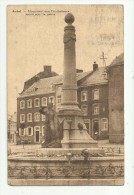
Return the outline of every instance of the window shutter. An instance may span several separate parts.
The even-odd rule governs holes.
[[[44,126],[42,126],[42,136],[44,136]]]
[[[21,128],[19,128],[19,136],[21,136]]]
[[[28,135],[28,128],[27,127],[25,131],[27,132],[24,134]]]
[[[31,136],[33,136],[33,127],[31,127]]]

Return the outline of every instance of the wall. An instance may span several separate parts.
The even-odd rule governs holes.
[[[101,119],[106,118],[108,120],[109,111],[108,104],[108,84],[104,84],[100,85],[96,85],[83,87],[78,89],[78,99],[79,107],[81,108],[82,105],[87,105],[88,107],[88,112],[86,116],[84,116],[84,119],[86,119],[90,120],[90,133],[92,137],[93,135],[93,120],[97,119],[99,122],[99,139],[104,139],[108,138],[108,129],[104,131],[101,128]],[[99,114],[95,115],[94,116],[92,108],[93,104],[94,104],[98,103],[99,105]],[[95,89],[99,89],[99,99],[97,100],[93,100],[93,96],[92,91]],[[87,101],[81,101],[81,91],[87,91]]]
[[[49,102],[49,98],[50,96],[54,96],[55,99],[55,94],[53,93],[50,94],[40,95],[26,97],[22,97],[17,99],[17,123],[18,139],[17,137],[19,145],[21,142],[21,140],[26,139],[24,140],[29,140],[29,143],[35,143],[35,140],[34,127],[39,126],[40,128],[40,144],[42,141],[42,128],[44,125],[44,121],[42,121],[42,116],[40,113],[40,120],[38,122],[34,121],[34,113],[39,112],[39,110],[41,107],[41,105],[42,107],[41,102],[39,107],[34,107],[34,100],[35,98],[39,98],[41,100],[42,97],[46,97],[47,98],[47,102]],[[25,127],[29,127],[29,126],[33,128],[33,135],[29,135],[28,137],[28,135],[24,136],[19,135],[19,129],[21,124],[20,119],[20,114],[25,114],[25,123],[24,121]],[[30,100],[28,99],[32,99],[32,108],[27,108],[27,100]],[[25,109],[20,109],[20,101],[23,101],[21,100],[25,100]],[[27,115],[28,113],[32,113],[32,122],[28,122],[27,119]]]
[[[117,65],[119,66],[114,66],[109,68],[109,131],[109,141],[112,143],[123,143],[124,139],[124,66],[122,65]]]

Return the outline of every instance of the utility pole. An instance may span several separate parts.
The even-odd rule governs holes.
[[[104,52],[102,52],[102,56],[103,57],[99,58],[103,60],[103,67],[106,67],[106,61],[107,57],[106,59]]]
[[[108,80],[108,76],[107,72],[106,61],[107,57],[106,59],[104,52],[102,52],[102,57],[100,59],[104,60],[103,61],[104,72],[103,73],[104,79]]]

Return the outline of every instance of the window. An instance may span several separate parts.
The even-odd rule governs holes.
[[[23,127],[19,128],[19,132],[18,130],[19,136],[24,136],[25,134],[25,129],[26,128]]]
[[[32,122],[32,113],[28,113],[27,116],[27,122]]]
[[[32,108],[32,100],[30,99],[28,100],[27,101],[27,108]]]
[[[28,127],[27,130],[28,130],[28,134],[29,136],[33,135],[33,128],[32,127]]]
[[[34,106],[36,107],[40,107],[40,99],[38,98],[37,97],[34,101]]]
[[[57,89],[60,93],[62,91],[62,87],[60,86],[58,86]]]
[[[47,106],[47,98],[46,97],[42,97],[42,106]]]
[[[101,118],[101,130],[105,130],[103,131],[108,130],[108,119],[107,118],[103,118],[102,120]]]
[[[93,107],[93,114],[95,115],[99,114],[99,104],[94,104]]]
[[[87,101],[87,91],[81,91],[81,101]]]
[[[46,119],[46,115],[41,115],[42,117],[42,121],[45,121]]]
[[[34,116],[34,121],[40,121],[40,113],[35,113]]]
[[[54,96],[50,96],[49,99],[49,103],[53,103],[54,106]]]
[[[85,117],[88,113],[88,106],[86,105],[82,105],[81,108],[81,110],[84,116],[85,114]]]
[[[57,99],[57,103],[60,104],[61,104],[61,95],[58,95]]]
[[[93,92],[93,100],[98,100],[99,98],[99,89],[94,89]]]
[[[108,80],[107,68],[105,68],[103,72],[104,79]]]
[[[25,107],[25,101],[23,100],[21,101],[20,102],[20,109],[24,109]]]
[[[20,116],[20,122],[23,123],[25,122],[25,116],[26,115],[22,114]]]

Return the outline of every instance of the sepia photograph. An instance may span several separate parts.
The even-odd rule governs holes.
[[[124,6],[119,4],[108,5],[104,4],[100,5],[34,5],[7,5],[7,99],[8,103],[7,124],[7,144],[8,184],[14,186],[123,186],[124,184],[124,118]]]

